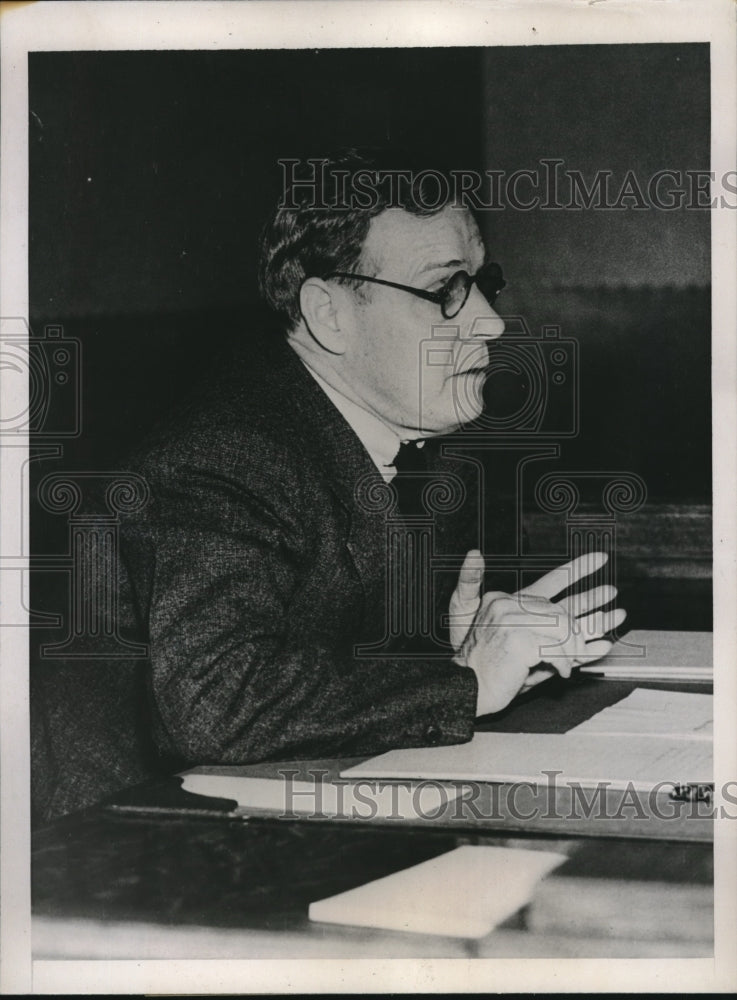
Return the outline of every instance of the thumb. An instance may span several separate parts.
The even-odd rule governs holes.
[[[480,602],[482,586],[485,568],[485,561],[481,551],[472,548],[466,555],[460,571],[458,583],[453,596],[454,602],[462,606],[471,605],[475,606]]]
[[[460,571],[457,585],[451,597],[449,605],[449,627],[451,644],[456,653],[461,649],[481,603],[481,595],[485,565],[484,557],[479,550],[474,549],[467,553]]]

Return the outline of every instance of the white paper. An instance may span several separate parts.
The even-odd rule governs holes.
[[[490,733],[477,733],[470,742],[458,745],[392,751],[341,772],[342,776],[353,779],[358,777],[431,779],[456,781],[517,782],[524,781],[543,786],[554,780],[560,785],[572,782],[588,788],[606,783],[608,787],[649,791],[660,786],[711,782],[713,778],[712,742],[637,735],[627,737],[603,735]]]
[[[536,884],[551,871],[566,860],[565,855],[534,850],[473,846],[462,846],[446,854],[340,894],[311,904],[309,910],[310,920],[467,938],[481,938],[531,900]]]
[[[710,741],[713,737],[713,696],[708,694],[658,691],[638,688],[619,702],[606,708],[571,730],[567,734],[593,734],[659,736]]]
[[[345,781],[323,782],[295,781],[284,778],[259,778],[237,774],[217,773],[217,769],[202,767],[180,774],[185,792],[235,800],[241,808],[289,814],[372,819],[376,818],[406,820],[437,817],[461,792],[460,788],[435,783],[419,786],[363,780],[358,784]]]
[[[583,673],[599,674],[609,677],[651,677],[655,679],[708,680],[713,679],[713,635],[709,632],[633,630],[613,646],[608,655],[595,663],[581,667]]]

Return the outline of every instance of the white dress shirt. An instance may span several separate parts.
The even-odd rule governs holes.
[[[341,414],[357,436],[386,482],[390,482],[396,474],[396,469],[393,463],[401,444],[406,443],[409,439],[400,437],[396,430],[330,385],[317,373],[305,363],[306,368]],[[420,441],[417,446],[421,448],[424,442]]]

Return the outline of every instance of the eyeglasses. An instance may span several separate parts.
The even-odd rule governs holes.
[[[506,286],[500,265],[493,263],[489,263],[482,266],[474,276],[470,276],[465,270],[456,271],[438,291],[433,292],[377,278],[354,273],[342,272],[332,272],[326,275],[324,279],[341,278],[369,282],[405,291],[417,297],[440,305],[444,319],[452,319],[461,311],[469,296],[472,285],[475,284],[492,307],[501,290]]]

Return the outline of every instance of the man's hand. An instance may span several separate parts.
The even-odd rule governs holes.
[[[560,593],[602,567],[608,558],[604,553],[587,554],[547,574],[531,586],[511,595],[499,592],[480,593],[485,565],[480,551],[473,550],[467,554],[449,607],[451,641],[456,652],[455,663],[473,668],[478,680],[477,715],[500,711],[519,693],[551,675],[552,671],[540,671],[531,677],[530,671],[541,663],[550,664],[561,676],[568,677],[573,667],[599,659],[611,649],[612,643],[601,637],[623,623],[626,614],[622,609],[606,612],[598,610],[616,597],[616,587],[602,586],[555,603],[553,599]]]
[[[449,621],[450,641],[455,653],[459,653],[480,606],[481,602],[485,562],[483,555],[479,550],[472,550],[467,553],[460,571],[458,583],[449,603]]]

